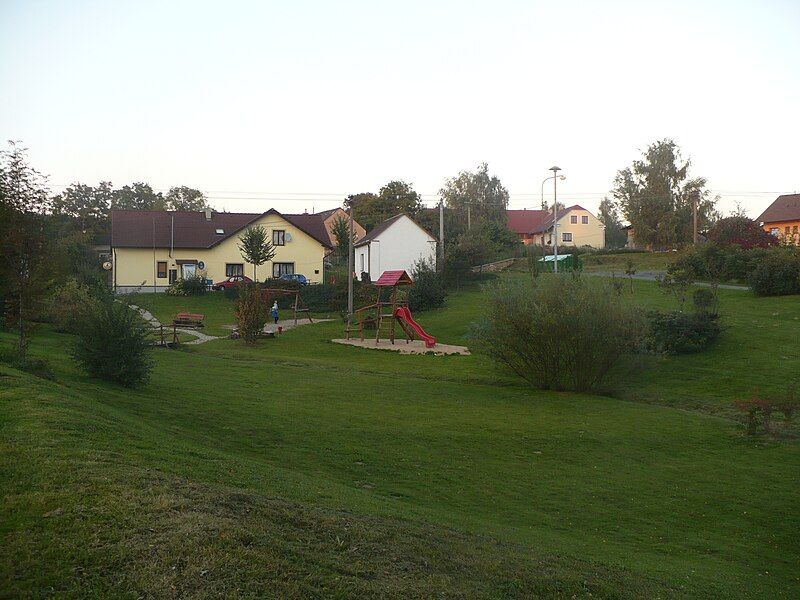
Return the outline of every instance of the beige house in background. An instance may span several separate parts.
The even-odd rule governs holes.
[[[348,221],[348,213],[341,207],[336,208],[314,214],[319,216],[323,221],[328,234],[329,241],[332,249],[338,246],[337,241],[333,232],[333,226],[337,219],[341,218]],[[358,242],[366,235],[366,231],[354,218],[353,226],[355,241]]]
[[[560,212],[558,216],[557,230],[559,246],[588,246],[598,249],[605,248],[605,227],[595,215],[588,210],[578,205],[573,205]],[[521,241],[526,245],[535,245],[553,246],[553,215],[551,210],[507,210],[507,225],[509,230],[517,234]]]
[[[254,266],[244,260],[238,246],[240,236],[248,226],[261,225],[266,229],[276,250],[273,259],[257,268],[258,280],[294,273],[304,274],[312,284],[324,281],[324,257],[332,248],[323,217],[313,214],[283,214],[271,209],[263,213],[222,213],[209,210],[192,212],[111,210],[111,242],[112,282],[114,291],[122,293],[136,290],[162,292],[175,280],[202,274],[213,283],[239,274],[254,278]]]

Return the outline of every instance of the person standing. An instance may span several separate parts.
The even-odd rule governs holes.
[[[279,319],[278,305],[277,301],[275,301],[271,309],[271,315],[274,320],[274,323],[277,324]]]

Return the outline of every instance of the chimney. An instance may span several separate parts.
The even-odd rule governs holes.
[[[205,211],[205,217],[206,221],[210,221],[212,217],[212,211],[210,208],[206,208]]]

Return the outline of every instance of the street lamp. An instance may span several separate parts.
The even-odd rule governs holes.
[[[561,170],[557,165],[548,169],[554,172],[554,175],[546,178],[542,181],[541,188],[541,204],[543,209],[545,206],[543,190],[545,183],[551,179],[554,181],[554,205],[553,209],[554,219],[553,227],[554,249],[554,272],[558,273],[558,265],[557,260],[558,256],[557,249],[558,244],[557,231],[557,197],[556,190],[557,180],[565,181],[566,177],[557,173]]]

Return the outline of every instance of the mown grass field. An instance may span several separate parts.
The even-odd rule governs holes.
[[[328,340],[342,335],[340,322],[302,327],[251,348],[235,340],[219,340],[177,351],[159,350],[152,381],[141,390],[125,390],[89,379],[66,356],[70,336],[42,330],[32,352],[51,361],[58,381],[45,381],[0,365],[0,422],[2,505],[0,512],[0,596],[63,597],[309,597],[482,597],[737,598],[796,597],[800,588],[797,497],[800,486],[800,446],[796,440],[746,439],[731,417],[730,402],[756,388],[777,392],[799,373],[800,305],[798,298],[758,299],[745,292],[722,290],[719,299],[727,328],[722,339],[703,355],[647,359],[627,373],[613,397],[534,391],[481,356],[405,356],[335,345]],[[422,325],[442,342],[469,344],[468,326],[484,313],[482,292],[473,289],[448,297],[447,308],[417,315]],[[179,309],[205,312],[212,335],[232,320],[232,305],[219,295],[196,298],[140,297],[136,301],[164,320]],[[674,306],[651,282],[634,281],[629,300],[652,308]],[[0,344],[10,345],[11,334],[0,334]]]

